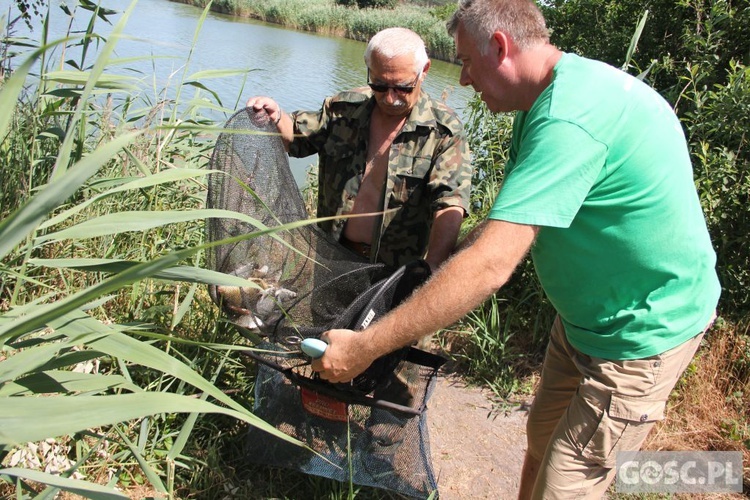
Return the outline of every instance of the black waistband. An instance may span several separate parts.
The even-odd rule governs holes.
[[[360,242],[355,242],[348,239],[342,235],[340,239],[340,243],[345,247],[362,256],[369,258],[371,251],[371,245],[366,243]]]

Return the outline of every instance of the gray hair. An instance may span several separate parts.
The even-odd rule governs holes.
[[[418,34],[406,28],[394,27],[382,30],[374,35],[370,40],[366,48],[364,55],[364,59],[368,68],[371,68],[373,52],[388,59],[400,56],[413,54],[416,74],[420,72],[428,62],[428,58],[424,42]]]
[[[522,50],[527,49],[536,45],[549,42],[549,33],[543,15],[533,0],[459,0],[457,9],[446,25],[450,35],[454,37],[459,24],[463,24],[466,32],[479,44],[479,48],[482,53],[486,53],[493,33],[497,31],[502,31],[511,37],[516,45]]]

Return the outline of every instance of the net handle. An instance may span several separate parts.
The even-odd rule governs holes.
[[[326,381],[304,377],[294,373],[293,368],[286,368],[262,357],[251,350],[239,351],[256,361],[280,372],[299,387],[304,387],[346,403],[359,404],[366,406],[375,407],[398,412],[412,416],[421,415],[425,409],[424,401],[419,407],[415,408],[368,396],[342,392]],[[432,369],[436,371],[445,363],[445,359],[434,354],[414,348],[408,348],[406,360]]]

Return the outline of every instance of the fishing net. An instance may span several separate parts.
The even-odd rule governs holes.
[[[431,462],[425,410],[442,358],[410,346],[376,360],[366,371],[349,383],[335,384],[321,380],[310,368],[310,359],[301,352],[300,345],[305,338],[319,338],[324,331],[337,328],[361,330],[400,303],[430,276],[429,266],[419,260],[397,269],[372,263],[339,244],[314,223],[305,223],[308,213],[291,171],[283,143],[265,114],[256,114],[249,107],[232,115],[218,139],[212,155],[207,204],[209,208],[233,211],[208,220],[207,237],[212,242],[250,234],[254,236],[213,247],[207,255],[209,268],[249,280],[246,287],[210,286],[208,291],[227,319],[256,346],[245,353],[258,362],[254,413],[278,429],[306,444],[309,449],[290,444],[256,428],[249,432],[247,459],[260,463],[285,467],[346,482],[381,488],[414,497],[425,497],[437,492]],[[294,222],[297,226],[273,232],[269,229]]]

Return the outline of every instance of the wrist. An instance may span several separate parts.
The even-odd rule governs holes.
[[[358,333],[364,336],[360,345],[363,356],[373,361],[389,353],[389,350],[386,345],[385,338],[383,338],[384,332],[380,330],[377,326],[372,326]]]
[[[278,112],[277,110],[278,115],[276,120],[275,120],[274,124],[277,125],[280,123],[282,116],[282,111],[280,107],[278,107]]]

